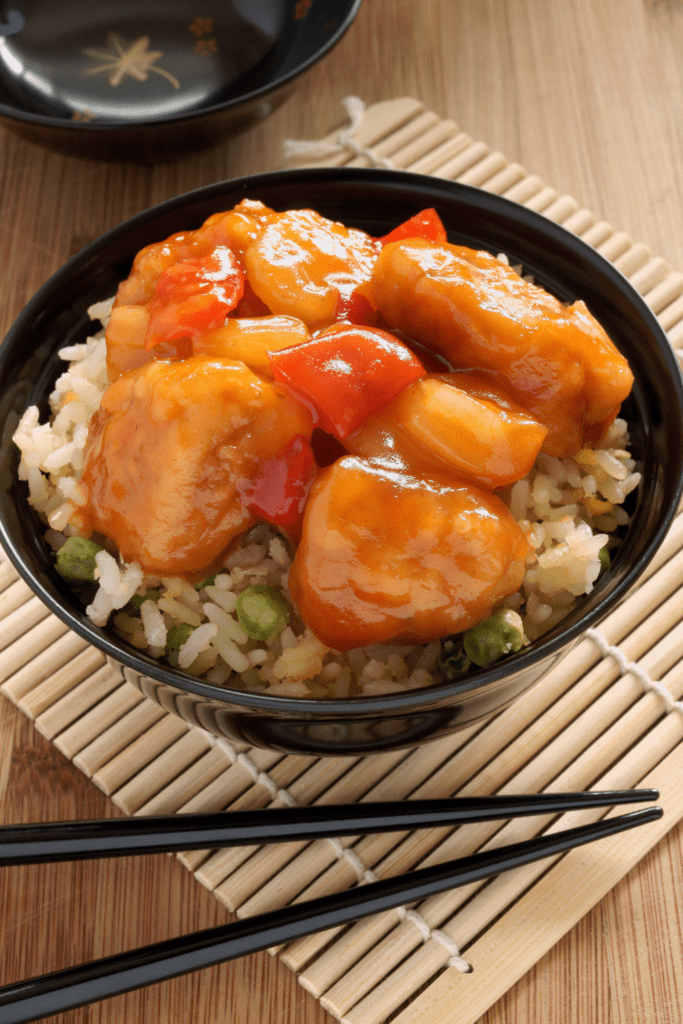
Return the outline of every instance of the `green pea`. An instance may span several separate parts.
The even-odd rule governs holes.
[[[102,546],[90,540],[80,537],[73,536],[68,538],[62,547],[58,550],[56,558],[56,568],[60,575],[67,581],[71,583],[83,583],[94,582],[96,566],[95,556],[99,551],[103,550]]]
[[[611,558],[607,546],[605,546],[599,550],[598,556],[600,563],[601,571],[605,571],[610,568],[611,562]]]
[[[524,643],[523,625],[518,614],[508,609],[497,613],[465,632],[463,636],[464,651],[474,664],[480,667],[488,667],[505,655],[519,651]]]
[[[291,611],[287,600],[279,590],[265,585],[256,585],[245,588],[237,597],[236,614],[240,625],[251,638],[263,641],[269,641],[281,633],[289,621]]]
[[[142,604],[147,600],[157,601],[160,595],[160,590],[148,589],[144,594],[134,594],[125,607],[126,611],[130,614],[139,614]]]
[[[466,674],[471,666],[471,661],[464,649],[462,638],[458,637],[450,637],[443,640],[439,660],[439,669],[446,680],[454,680]]]
[[[168,629],[165,649],[167,656],[173,651],[178,651],[189,638],[195,627],[186,623],[180,623]]]

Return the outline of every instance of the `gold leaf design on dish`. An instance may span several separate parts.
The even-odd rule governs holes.
[[[93,120],[95,116],[92,111],[88,107],[84,110],[74,110],[71,116],[71,121],[85,122],[89,122]]]
[[[188,27],[189,31],[198,37],[211,34],[213,31],[213,25],[214,19],[210,18],[201,17],[197,16],[194,20]]]
[[[118,33],[112,32],[107,36],[107,44],[111,52],[88,49],[81,50],[84,55],[97,60],[105,61],[105,63],[85,70],[84,75],[103,73],[109,73],[109,84],[114,87],[119,85],[125,76],[129,75],[140,81],[146,81],[149,71],[156,72],[169,80],[175,89],[180,89],[180,83],[177,78],[164,69],[155,66],[156,61],[163,57],[163,52],[149,49],[150,40],[148,36],[142,36],[129,45]]]
[[[193,48],[195,52],[206,55],[212,53],[218,52],[218,43],[213,37],[208,39],[199,39]]]

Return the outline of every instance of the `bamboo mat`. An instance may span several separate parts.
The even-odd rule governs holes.
[[[659,788],[665,815],[659,823],[426,901],[420,907],[399,909],[274,950],[334,1017],[350,1024],[376,1024],[388,1018],[402,1024],[472,1024],[639,861],[683,815],[683,517],[679,513],[660,551],[637,588],[534,688],[490,722],[413,750],[360,758],[315,759],[235,746],[189,726],[145,697],[131,680],[52,616],[6,562],[0,562],[0,692],[30,717],[39,730],[126,814],[179,813],[300,804],[598,788],[626,788],[642,784]],[[683,276],[647,249],[525,170],[409,98],[380,103],[364,111],[358,99],[344,101],[351,123],[314,146],[292,143],[288,154],[303,165],[392,166],[460,181],[513,199],[574,231],[614,263],[628,277],[660,319],[675,350],[683,344]],[[594,810],[551,817],[422,832],[181,854],[178,859],[238,918],[411,869],[600,818],[604,812]]]

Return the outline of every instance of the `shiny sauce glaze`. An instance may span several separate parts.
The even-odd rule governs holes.
[[[525,281],[516,271],[488,253],[448,244],[436,245],[420,238],[392,243],[384,248],[374,269],[371,288],[372,301],[392,328],[397,328],[442,353],[455,368],[479,368],[494,373],[516,401],[549,429],[542,451],[554,456],[566,456],[601,440],[632,387],[633,377],[627,363],[581,300],[567,307],[542,289]]]
[[[244,363],[196,355],[180,361],[155,360],[118,378],[107,390],[91,427],[88,452],[82,480],[88,492],[88,502],[80,514],[85,533],[95,530],[114,540],[125,561],[138,561],[150,574],[193,576],[214,563],[234,539],[256,521],[242,499],[241,489],[264,461],[274,456],[285,442],[299,435],[310,438],[313,425],[309,411],[280,388],[256,376]]]
[[[85,534],[101,533],[115,542],[122,556],[153,574],[195,577],[219,561],[253,523],[263,518],[288,534],[297,548],[290,576],[291,594],[304,621],[326,645],[339,651],[383,641],[427,642],[469,628],[521,586],[529,547],[522,531],[493,490],[526,476],[539,450],[562,455],[599,440],[631,387],[629,367],[581,302],[567,308],[489,255],[449,245],[435,211],[417,216],[379,240],[308,210],[277,212],[249,199],[230,211],[215,214],[198,228],[142,249],[119,290],[106,333],[110,385],[91,424],[83,483],[89,497],[72,522]],[[445,355],[454,372],[438,373]]]
[[[386,641],[423,642],[467,629],[486,616],[499,600],[518,589],[524,577],[527,541],[509,512],[497,496],[437,470],[418,476],[367,459],[345,456],[321,473],[311,492],[301,540],[290,576],[291,593],[305,622],[326,645],[341,651]]]

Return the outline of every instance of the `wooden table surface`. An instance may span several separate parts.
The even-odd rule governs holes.
[[[178,193],[221,179],[280,167],[284,138],[319,138],[344,120],[339,101],[354,93],[369,103],[409,94],[503,153],[668,260],[676,270],[683,270],[683,0],[382,0],[366,0],[355,23],[336,50],[311,72],[303,88],[262,126],[219,148],[155,167],[103,163],[52,154],[0,129],[0,258],[2,262],[0,329],[6,328],[42,282],[84,244],[132,214]],[[683,827],[678,827],[481,1019],[483,1024],[679,1024],[683,1016]],[[145,858],[3,870],[0,874],[0,984],[223,922],[227,913],[172,857]],[[283,966],[266,953],[48,1019],[55,1024],[220,1024],[324,1024],[332,1020]],[[0,820],[7,822],[106,816],[114,812],[102,795],[0,697]]]

